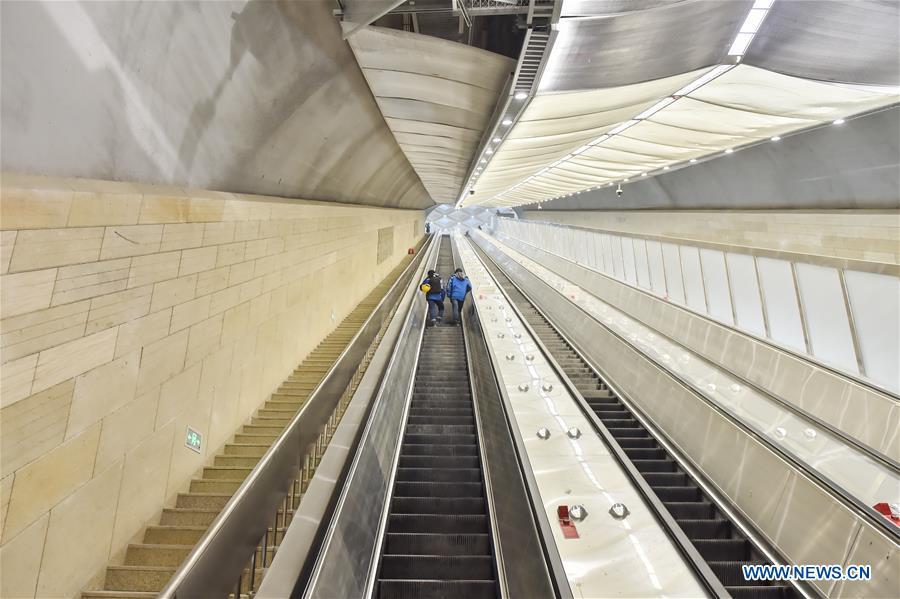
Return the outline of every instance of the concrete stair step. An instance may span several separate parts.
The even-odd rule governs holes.
[[[160,525],[177,526],[201,526],[208,527],[220,512],[220,510],[212,509],[180,508],[164,508],[160,521]]]
[[[198,542],[207,529],[205,526],[174,526],[152,525],[147,527],[144,539],[144,544],[194,545]]]
[[[268,449],[277,437],[277,435],[268,434],[266,435],[242,433],[237,433],[234,437],[234,444],[263,444],[267,446]]]
[[[242,433],[247,434],[251,434],[272,435],[277,436],[284,430],[284,426],[266,426],[254,424],[245,424],[242,428]]]
[[[247,456],[262,457],[268,449],[270,445],[261,443],[257,444],[253,443],[230,443],[225,445],[224,450],[224,455]]]
[[[99,591],[85,591],[81,593],[81,599],[156,599],[157,593],[151,591],[147,592],[127,591],[97,590]]]
[[[270,407],[267,402],[266,407],[258,409],[256,417],[262,419],[286,419],[289,421],[296,414],[296,410],[289,406],[283,406],[276,404]]]
[[[176,500],[176,507],[187,509],[200,509],[221,510],[232,496],[232,493],[179,493]]]
[[[190,491],[198,493],[234,494],[244,480],[215,480],[193,479],[190,484]]]
[[[291,420],[293,416],[292,412],[273,416],[270,415],[266,416],[257,416],[251,417],[251,425],[256,425],[270,427],[278,427],[283,429]]]
[[[212,466],[203,468],[203,479],[208,480],[244,480],[250,473],[253,468],[245,467],[224,467]]]
[[[214,466],[225,467],[236,467],[253,468],[258,463],[260,458],[255,456],[216,455],[214,459]]]
[[[152,566],[108,566],[106,575],[105,588],[109,590],[140,591],[149,591],[158,592],[162,590],[175,571],[176,567]]]
[[[130,544],[127,549],[125,559],[125,565],[150,566],[160,566],[177,568],[186,558],[192,549],[193,545],[146,544],[145,544]]]

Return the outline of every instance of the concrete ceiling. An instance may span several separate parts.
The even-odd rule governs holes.
[[[332,12],[334,0],[264,1],[77,2],[7,1],[0,3],[2,58],[2,153],[0,165],[6,171],[167,184],[288,197],[406,208],[425,208],[433,202],[388,127]]]
[[[900,98],[900,3],[871,1],[705,0],[567,0],[563,5],[557,37],[545,65],[537,93],[498,144],[489,148],[460,198],[462,205],[515,206],[532,204],[641,177],[649,177],[769,139],[896,104]],[[746,51],[734,51],[741,39],[750,43]]]

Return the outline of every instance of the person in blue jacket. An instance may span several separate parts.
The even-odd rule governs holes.
[[[449,280],[446,291],[451,301],[453,313],[453,325],[459,325],[463,306],[466,297],[472,290],[471,284],[461,268],[457,268]]]
[[[431,287],[425,296],[428,303],[428,315],[431,325],[442,322],[444,311],[444,302],[446,295],[440,275],[433,270],[429,270],[426,277],[423,281],[420,286],[427,284]]]

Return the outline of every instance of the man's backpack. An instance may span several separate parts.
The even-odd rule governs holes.
[[[430,289],[429,294],[436,294],[442,292],[442,282],[440,277],[438,274],[434,274],[429,278],[428,283],[430,285]]]

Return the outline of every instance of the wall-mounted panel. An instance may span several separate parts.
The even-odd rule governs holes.
[[[762,303],[755,265],[753,256],[745,254],[727,253],[726,256],[735,311],[737,319],[737,326],[762,337],[766,337],[766,330],[762,307]]]
[[[646,244],[648,255],[648,265],[649,263],[652,290],[658,294],[662,295],[666,295],[666,278],[664,268],[662,249],[660,242],[653,240],[647,240]]]
[[[813,355],[826,363],[834,365],[854,374],[859,373],[848,317],[837,269],[807,264],[796,264],[796,269],[803,309],[807,324],[809,339]]]
[[[671,301],[682,304],[685,303],[684,287],[681,270],[681,262],[678,251],[678,246],[667,243],[662,243],[661,246],[663,258],[668,297]]]
[[[686,300],[688,306],[702,313],[707,311],[702,269],[700,261],[698,249],[694,247],[686,246],[679,246],[681,266],[683,275]]]
[[[790,263],[783,260],[764,258],[758,258],[757,263],[764,296],[766,311],[769,321],[771,339],[804,353],[806,349],[802,325]]]
[[[645,289],[651,289],[650,272],[648,262],[648,255],[645,240],[641,239],[632,239],[634,249],[634,253],[637,275],[638,285]]]
[[[730,325],[734,324],[731,295],[725,260],[723,252],[704,248],[700,250],[700,255],[702,270],[707,295],[709,315],[714,318]]]
[[[862,353],[867,376],[895,392],[900,393],[900,335],[900,281],[896,277],[856,271],[845,271],[845,278],[854,321]]]

